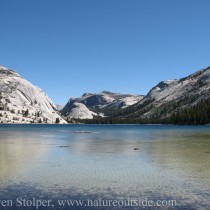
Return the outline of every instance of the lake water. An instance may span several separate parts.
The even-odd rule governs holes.
[[[210,126],[173,126],[151,125],[0,125],[0,209],[7,209],[11,210],[18,209],[88,209],[87,202],[92,202],[90,209],[94,206],[98,209],[203,209],[210,209]],[[127,206],[122,203],[130,199],[137,200],[152,200],[156,202],[160,200],[165,202],[176,199],[176,207],[168,206],[154,207]],[[87,206],[62,206],[59,202],[67,199],[84,201]],[[98,200],[116,200],[117,205],[97,207]],[[50,205],[33,206],[30,202],[32,199],[43,200],[51,200]],[[24,204],[23,198],[29,203]]]

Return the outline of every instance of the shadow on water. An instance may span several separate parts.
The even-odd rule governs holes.
[[[106,210],[115,209],[125,209],[129,210],[134,209],[141,209],[154,210],[167,209],[190,210],[197,210],[202,205],[202,209],[208,209],[208,206],[203,205],[198,202],[189,203],[182,204],[180,200],[176,202],[176,206],[164,207],[156,207],[134,206],[135,204],[131,204],[131,199],[136,200],[147,201],[151,200],[155,202],[158,200],[165,200],[170,201],[174,200],[174,198],[152,192],[150,191],[136,197],[124,197],[114,193],[110,191],[108,196],[102,193],[100,194],[88,194],[84,193],[82,194],[73,189],[64,190],[60,189],[50,190],[52,191],[42,190],[35,186],[29,186],[24,183],[20,183],[19,185],[12,185],[8,186],[0,191],[0,196],[2,200],[6,200],[10,202],[7,207],[3,208],[0,207],[0,209],[17,210],[32,210],[36,209],[45,210],[54,209],[58,210],[77,209],[102,209]],[[119,202],[119,206],[113,206],[109,205],[108,201],[113,201],[113,199]],[[65,203],[65,205],[61,204],[62,201],[71,200],[72,204]],[[40,200],[43,202],[47,201],[49,205],[47,207],[45,202],[44,205],[40,204]],[[142,205],[147,205],[144,201]],[[108,206],[102,206],[106,204]],[[130,205],[127,203],[130,202]],[[78,203],[74,202],[77,201]],[[101,203],[98,202],[101,201]]]

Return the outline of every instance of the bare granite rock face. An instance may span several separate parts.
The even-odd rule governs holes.
[[[16,72],[0,65],[0,122],[3,123],[56,123],[54,122],[61,123],[66,123],[66,121],[62,119],[57,111],[55,106],[50,98],[42,90],[23,78]]]
[[[108,91],[104,91],[100,93],[84,93],[81,97],[75,98],[70,98],[68,102],[61,111],[62,115],[66,117],[72,118],[87,119],[92,119],[94,116],[98,116],[102,117],[106,115],[111,111],[123,109],[136,103],[140,101],[143,97],[142,95],[123,94],[117,93],[113,93]]]
[[[210,96],[210,67],[203,69],[198,71],[186,77],[179,79],[162,81],[152,88],[146,96],[141,100],[133,106],[129,113],[124,113],[123,117],[138,118],[163,118],[169,116],[174,113],[183,109],[191,107],[195,105],[202,100],[208,99]]]

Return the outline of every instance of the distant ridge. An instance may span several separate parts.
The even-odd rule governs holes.
[[[82,121],[80,122],[89,123],[174,123],[197,124],[209,124],[210,122],[210,67],[207,67],[187,76],[180,79],[162,81],[160,82],[150,90],[146,96],[142,96],[136,103],[130,104],[122,109],[117,109],[109,104],[110,105],[105,105],[106,107],[105,111],[106,117],[94,116],[92,120]],[[113,95],[114,94],[104,90],[101,94]],[[81,100],[84,104],[88,102],[82,97],[77,100]],[[69,104],[73,103],[70,98]],[[103,106],[100,105],[101,111]]]
[[[100,93],[84,93],[81,97],[75,98],[70,98],[68,102],[61,111],[63,117],[68,118],[90,119],[92,119],[97,116],[99,117],[103,117],[107,115],[110,111],[123,109],[139,101],[144,97],[141,95],[124,94],[109,92],[111,91],[103,91]]]
[[[152,88],[144,98],[137,103],[125,109],[120,112],[112,113],[111,117],[114,117],[120,119],[135,119],[140,122],[143,120],[150,122],[154,120],[158,121],[158,120],[167,118],[183,110],[193,107],[199,103],[206,100],[210,98],[210,67],[206,68],[198,71],[186,77],[180,79],[174,80],[170,80],[162,81]],[[208,115],[210,122],[210,113],[202,113]]]
[[[95,122],[114,123],[145,122],[149,123],[158,122],[173,122],[165,120],[175,118],[177,122],[210,123],[210,113],[209,109],[210,97],[210,67],[200,70],[186,77],[180,79],[161,81],[149,91],[146,96],[140,95],[115,93],[106,90],[99,93],[84,93],[81,97],[75,98],[70,98],[66,105],[55,105],[49,97],[39,88],[35,86],[23,78],[16,72],[3,66],[0,66],[0,123],[66,123],[66,119],[69,122]],[[204,111],[199,113],[199,109]],[[200,121],[198,118],[204,118]]]

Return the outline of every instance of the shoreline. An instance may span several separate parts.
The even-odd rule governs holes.
[[[70,123],[66,124],[62,123],[63,124],[59,123],[0,123],[0,127],[2,125],[44,125],[42,126],[49,125],[78,125],[100,125],[113,126],[117,125],[118,126],[132,126],[136,125],[136,126],[138,125],[143,126],[141,125],[150,126],[210,126],[210,124],[200,124],[196,125],[192,124],[150,124],[152,123],[148,124],[94,124],[78,123]]]

